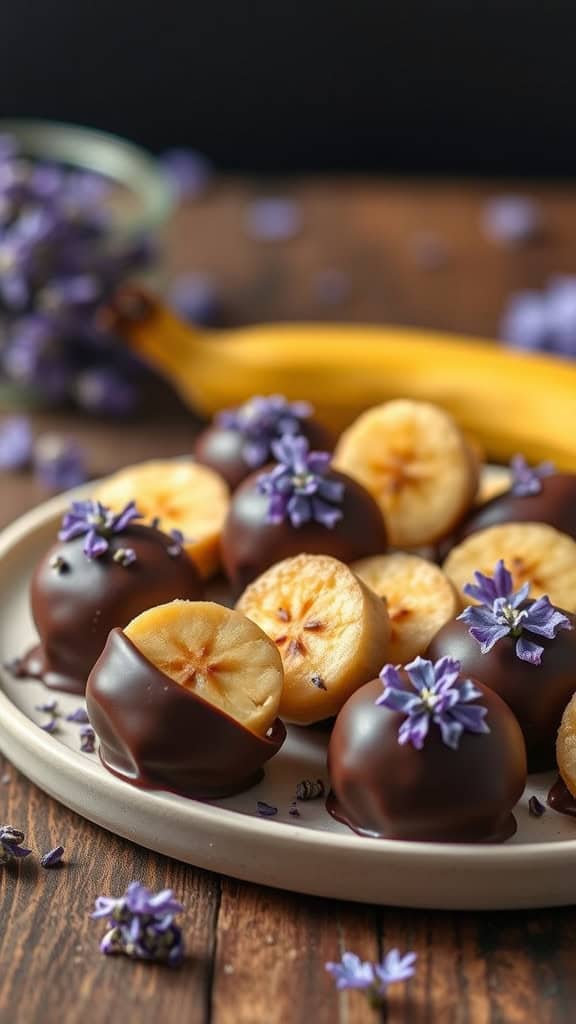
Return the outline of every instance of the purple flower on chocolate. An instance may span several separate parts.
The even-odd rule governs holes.
[[[247,465],[255,469],[265,464],[270,459],[272,442],[286,435],[298,435],[301,430],[301,421],[310,417],[313,411],[312,406],[304,401],[290,402],[282,395],[256,396],[237,408],[223,411],[215,418],[218,425],[241,434],[243,439],[242,456]]]
[[[439,727],[443,742],[452,749],[457,750],[463,732],[486,733],[490,731],[484,720],[488,710],[480,704],[470,704],[482,696],[471,680],[459,678],[460,662],[447,656],[435,662],[418,657],[404,668],[412,689],[407,686],[399,671],[399,667],[386,664],[379,675],[384,685],[384,692],[374,703],[407,715],[398,732],[398,742],[402,745],[410,743],[418,750],[422,749],[432,721]]]
[[[543,462],[535,467],[530,467],[525,458],[520,454],[513,457],[510,463],[510,467],[512,474],[512,479],[511,490],[513,494],[520,496],[527,496],[536,494],[541,492],[542,488],[541,480],[555,472],[555,466],[550,462]]]
[[[174,528],[170,530],[169,535],[172,541],[170,545],[167,549],[167,553],[172,557],[178,557],[182,552],[185,539],[184,534],[179,530]]]
[[[288,435],[272,443],[271,448],[277,464],[271,471],[260,476],[257,483],[260,492],[269,496],[268,522],[276,524],[289,520],[293,527],[298,528],[313,520],[331,530],[342,517],[342,510],[338,506],[344,498],[344,482],[327,478],[331,463],[331,455],[326,452],[310,452],[308,440],[302,436]]]
[[[539,665],[545,648],[530,639],[530,634],[554,640],[559,629],[573,629],[570,619],[552,605],[546,595],[534,601],[528,601],[530,583],[526,582],[518,591],[514,593],[512,576],[500,559],[495,568],[493,577],[486,576],[479,572],[475,572],[476,584],[468,584],[463,588],[466,594],[480,603],[466,608],[457,618],[469,624],[469,634],[481,645],[481,654],[487,654],[503,637],[512,637],[516,639],[515,651],[518,658],[531,664]]]
[[[129,524],[143,516],[137,509],[134,501],[129,502],[121,512],[115,513],[98,501],[88,500],[86,501],[74,501],[65,515],[58,536],[59,540],[66,542],[85,535],[84,555],[91,560],[100,557],[109,550],[110,539],[115,535],[122,534]]]
[[[123,954],[133,958],[162,962],[174,966],[180,963],[185,952],[180,927],[174,923],[174,916],[183,911],[183,906],[173,898],[172,890],[162,890],[156,894],[134,880],[128,887],[124,895],[119,898],[100,896],[96,900],[92,919],[106,918],[109,927],[100,944],[100,951],[106,954]]]
[[[0,865],[5,865],[10,862],[15,860],[24,858],[30,854],[31,850],[20,845],[24,842],[25,836],[23,832],[8,825],[0,825]]]
[[[80,751],[84,753],[95,753],[95,744],[96,738],[94,730],[89,724],[80,728]]]
[[[131,548],[120,547],[114,552],[113,561],[119,564],[123,567],[128,567],[136,562],[137,560],[136,552]]]
[[[327,962],[324,967],[332,976],[339,991],[350,989],[363,991],[373,1006],[382,1006],[390,985],[410,979],[415,973],[416,952],[408,952],[402,957],[397,949],[392,949],[385,955],[380,963],[363,961],[354,953],[344,951],[340,962]]]
[[[58,845],[40,857],[40,863],[43,868],[52,868],[60,865],[62,861],[62,857],[64,852],[64,846]]]
[[[24,416],[6,418],[0,425],[0,470],[25,468],[31,461],[33,445],[32,431],[28,420]]]
[[[86,462],[84,451],[74,440],[51,434],[47,434],[40,437],[35,443],[33,457],[35,474],[38,480],[47,490],[55,492],[69,490],[85,482],[87,478]]]
[[[214,172],[214,168],[209,158],[197,151],[187,148],[176,148],[168,150],[161,154],[159,159],[161,168],[171,187],[177,199],[181,200],[197,198],[204,192]]]
[[[539,208],[533,200],[522,196],[504,195],[489,199],[485,205],[483,216],[484,229],[489,238],[497,242],[507,244],[516,244],[530,240],[537,234],[541,226],[541,213]]]
[[[299,233],[302,225],[302,219],[301,208],[295,199],[288,197],[262,197],[254,200],[247,205],[245,213],[245,224],[247,233],[251,238],[262,241],[282,241],[291,239]]]

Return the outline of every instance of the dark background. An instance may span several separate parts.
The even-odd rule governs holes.
[[[116,131],[155,149],[186,143],[208,152],[225,168],[270,171],[322,169],[373,169],[390,171],[572,175],[576,168],[576,77],[574,0],[366,0],[287,2],[283,0],[142,0],[23,0],[3,4],[0,43],[0,115],[52,116]]]

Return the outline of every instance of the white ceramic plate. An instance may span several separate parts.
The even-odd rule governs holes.
[[[516,813],[518,832],[512,840],[501,846],[434,844],[364,839],[355,835],[329,817],[321,800],[299,804],[300,818],[291,818],[288,813],[296,783],[303,778],[325,777],[325,735],[292,727],[282,752],[267,766],[265,779],[249,792],[209,804],[158,791],[139,791],[107,773],[96,756],[79,753],[79,726],[64,722],[56,734],[48,735],[37,724],[46,719],[34,706],[54,694],[36,682],[14,680],[2,669],[0,697],[0,746],[7,757],[40,788],[88,819],[139,844],[197,866],[258,883],[321,896],[401,906],[452,909],[490,909],[550,906],[576,902],[576,821],[549,810],[540,820],[528,816],[527,798],[534,793],[544,800],[552,775],[532,777]],[[28,609],[28,586],[33,567],[52,540],[70,495],[52,500],[18,520],[0,536],[0,663],[21,653],[35,637]],[[257,798],[280,808],[276,818],[263,820],[256,815]],[[57,695],[61,712],[68,713],[84,702],[64,694]]]

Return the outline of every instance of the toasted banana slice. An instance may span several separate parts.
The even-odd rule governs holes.
[[[396,664],[404,664],[423,654],[431,640],[444,624],[457,615],[460,610],[460,600],[455,587],[439,567],[423,558],[412,554],[398,552],[390,554],[363,559],[351,565],[352,570],[381,598],[385,599],[390,620],[391,634],[388,655],[389,661]]]
[[[282,656],[285,678],[280,707],[281,717],[300,724],[309,724],[335,715],[351,694],[362,685],[376,676],[387,659],[390,627],[385,603],[374,593],[344,564],[329,556],[302,554],[283,561],[270,568],[247,588],[236,607],[260,626],[273,640]]]
[[[512,574],[516,589],[528,580],[531,585],[530,596],[535,598],[546,593],[554,605],[569,611],[576,611],[576,542],[566,535],[543,523],[522,523],[501,524],[476,532],[452,549],[443,565],[444,570],[461,593],[466,583],[474,582],[474,572],[478,571],[491,576],[498,560],[503,559],[506,566]],[[467,604],[472,603],[470,599],[462,595]]]
[[[334,466],[355,478],[368,489],[379,502],[388,527],[391,544],[396,547],[414,547],[435,542],[450,533],[471,505],[477,489],[479,461],[452,418],[441,409],[429,403],[398,399],[373,408],[361,415],[341,437],[336,449]]]
[[[219,567],[219,540],[229,504],[229,492],[226,484],[215,471],[190,461],[178,460],[154,460],[128,467],[102,481],[96,489],[94,497],[115,510],[122,508],[129,500],[134,500],[147,519],[159,519],[159,526],[165,533],[177,528],[184,536],[184,547],[205,579],[211,577]]]
[[[195,692],[200,697],[219,708],[254,733],[264,736],[277,716],[283,682],[282,662],[276,647],[259,627],[239,613],[210,602],[175,601],[148,609],[130,622],[123,632],[149,662],[180,685]]]
[[[576,796],[576,694],[570,701],[565,709],[557,735],[556,746],[556,755],[559,773],[572,796]]]

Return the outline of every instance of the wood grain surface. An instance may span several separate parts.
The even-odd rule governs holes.
[[[0,1024],[173,1024],[364,1024],[378,1019],[357,992],[337,994],[323,964],[348,948],[369,959],[390,948],[416,949],[419,959],[415,979],[390,990],[387,1021],[401,1024],[571,1024],[576,1018],[576,915],[574,909],[490,914],[424,912],[366,907],[282,893],[210,874],[153,854],[97,828],[57,804],[4,763],[0,765],[0,819],[26,831],[28,845],[42,853],[60,841],[66,849],[64,866],[47,872],[31,856],[17,868],[0,869]],[[499,248],[485,239],[480,228],[483,197],[502,188],[480,184],[307,180],[268,187],[262,182],[222,182],[201,202],[182,209],[166,236],[167,265],[173,270],[188,268],[216,274],[222,288],[227,323],[294,318],[396,321],[494,336],[507,293],[519,287],[541,287],[550,273],[576,271],[576,189],[540,187],[531,190],[542,202],[547,228],[541,240],[520,249]],[[133,878],[153,887],[172,887],[188,908],[183,923],[188,949],[184,965],[176,971],[98,954],[102,925],[88,918],[96,894],[119,894]],[[168,412],[151,411],[144,421],[118,425],[78,419],[70,414],[34,417],[35,429],[73,435],[85,446],[95,476],[142,458],[188,451],[195,428],[194,420],[174,403]],[[295,195],[303,205],[303,232],[292,241],[268,245],[248,239],[242,227],[246,201],[264,191]],[[28,476],[15,474],[1,477],[0,525],[46,497]],[[349,294],[336,304],[326,304],[319,289],[319,274],[327,269],[342,270],[349,276]],[[443,265],[432,271],[420,268],[419,253],[423,235],[438,236],[446,253]]]

